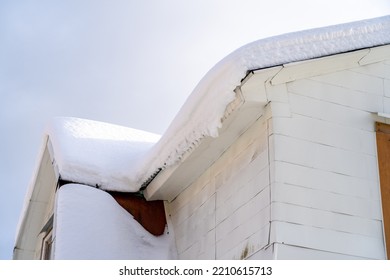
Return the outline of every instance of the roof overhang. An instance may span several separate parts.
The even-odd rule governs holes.
[[[242,85],[235,90],[236,98],[231,102],[227,108],[222,122],[222,126],[219,132],[219,136],[215,138],[210,136],[203,138],[198,146],[185,154],[180,163],[169,167],[160,172],[148,186],[143,193],[148,200],[155,200],[159,199],[171,201],[182,191],[187,187],[216,161],[235,140],[241,135],[260,117],[264,114],[268,100],[265,87],[262,88],[254,87],[250,81],[253,74],[250,74],[247,78],[243,80]],[[277,67],[276,68],[261,70],[257,71],[256,80],[261,80],[264,84],[278,72],[281,68]]]
[[[235,89],[236,99],[227,107],[218,138],[208,137],[203,138],[197,147],[187,152],[179,163],[162,170],[150,183],[144,191],[145,197],[149,200],[155,200],[159,199],[171,201],[181,192],[192,183],[215,162],[234,141],[243,133],[260,117],[265,113],[265,107],[272,99],[272,86],[278,85],[296,80],[348,69],[385,60],[390,58],[390,45],[380,46],[306,60],[294,62],[268,68],[250,71],[239,86]]]

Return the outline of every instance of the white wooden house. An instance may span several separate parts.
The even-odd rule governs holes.
[[[198,85],[166,132],[154,145],[140,153],[124,186],[116,187],[109,172],[104,185],[98,176],[89,182],[83,181],[83,171],[77,170],[79,177],[64,180],[79,184],[99,186],[99,191],[141,192],[148,201],[163,200],[167,226],[162,237],[156,244],[171,252],[165,256],[182,259],[388,259],[390,252],[386,244],[390,244],[390,139],[390,77],[390,16],[289,34],[261,40],[245,46],[228,56],[213,68]],[[41,256],[43,233],[52,213],[54,218],[53,236],[48,241],[54,240],[54,259],[58,248],[56,244],[56,210],[52,207],[56,189],[44,187],[44,192],[38,191],[40,184],[56,185],[63,171],[39,173],[41,169],[54,170],[49,148],[42,155],[39,172],[31,190],[45,200],[45,210],[33,214],[31,199],[27,205],[16,243],[15,258]],[[63,185],[57,192],[57,202],[60,198]],[[68,253],[67,257],[79,258],[77,254]],[[163,246],[173,240],[175,245]],[[115,254],[101,257],[115,258]],[[118,258],[127,257],[119,254]]]

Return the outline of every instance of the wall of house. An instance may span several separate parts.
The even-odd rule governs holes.
[[[170,203],[165,203],[169,221],[174,231],[179,258],[184,259],[386,259],[383,229],[375,130],[376,112],[390,113],[390,60],[359,67],[272,85],[269,79],[266,85],[267,97],[269,101],[264,114],[201,176]]]
[[[373,113],[380,112],[390,113],[390,61],[384,61],[355,68],[309,78],[269,87],[270,95],[274,92],[278,92],[279,100],[271,103],[275,108],[283,107],[286,113],[284,117],[273,116],[270,135],[272,171],[271,210],[271,244],[274,244],[275,257],[279,259],[301,258],[351,259],[355,258],[384,259],[385,255],[375,132],[375,117]]]
[[[53,168],[52,161],[53,163],[50,153],[50,149],[46,147],[42,162],[43,174],[39,174],[36,184],[41,184],[42,188],[39,192],[45,193],[38,198],[46,203],[39,202],[42,206],[43,213],[42,214],[42,224],[40,224],[40,232],[37,236],[37,240],[34,259],[39,259],[44,258],[42,250],[44,246],[43,245],[43,240],[48,233],[52,230],[52,225],[48,227],[48,231],[42,232],[42,228],[48,223],[51,217],[54,213],[54,204],[55,198],[57,177]],[[53,231],[52,236],[54,240],[55,236]],[[49,141],[47,145],[51,145]]]
[[[228,148],[217,161],[192,184],[170,203],[166,203],[167,214],[174,231],[179,259],[241,259],[250,257],[253,253],[267,246],[269,240],[270,200],[268,136],[268,119],[264,116],[259,119]]]
[[[42,149],[42,157],[36,172],[35,179],[27,196],[24,216],[21,223],[15,246],[13,259],[40,259],[42,254],[41,250],[43,245],[43,239],[46,233],[41,231],[50,218],[53,213],[53,208],[56,183],[57,179],[52,166],[52,161],[46,140]]]

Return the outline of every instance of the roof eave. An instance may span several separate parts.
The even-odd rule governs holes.
[[[245,88],[245,78],[242,85],[235,90],[236,96],[234,100],[227,106],[222,122],[222,126],[219,132],[219,136],[215,138],[208,136],[200,140],[199,144],[191,150],[187,151],[179,163],[162,170],[150,183],[147,187],[144,192],[146,199],[151,200],[156,200],[158,199],[171,201],[215,162],[238,137],[243,133],[260,117],[265,113],[264,109],[268,102],[265,87],[261,92],[257,89],[253,90],[250,86]],[[264,70],[261,78],[264,82],[274,76],[280,69],[273,68]]]
[[[154,200],[159,199],[171,201],[214,163],[235,140],[260,117],[265,113],[265,107],[272,98],[269,94],[267,87],[289,82],[294,80],[306,78],[328,73],[335,71],[339,71],[381,61],[390,58],[390,45],[385,45],[305,60],[268,68],[250,71],[248,75],[244,78],[240,86],[236,88],[236,99],[227,107],[218,138],[208,137],[203,138],[198,146],[186,153],[180,162],[161,171],[157,175],[149,184],[144,192],[145,196],[148,200]]]

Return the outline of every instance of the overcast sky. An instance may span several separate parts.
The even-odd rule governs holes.
[[[0,259],[8,259],[12,257],[16,229],[26,190],[33,175],[46,124],[53,116],[71,116],[104,121],[162,134],[192,90],[208,70],[221,59],[244,44],[263,38],[289,32],[370,18],[390,14],[390,0],[326,0],[322,1],[306,0],[222,0],[218,1],[206,0],[138,0],[66,0],[62,1],[52,0],[31,1],[25,0],[0,0],[0,153]]]

